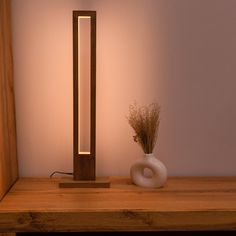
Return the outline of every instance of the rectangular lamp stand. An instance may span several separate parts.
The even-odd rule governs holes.
[[[62,188],[110,188],[110,182],[109,177],[97,177],[96,180],[64,180],[59,183],[59,187]]]

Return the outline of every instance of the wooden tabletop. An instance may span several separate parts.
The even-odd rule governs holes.
[[[173,177],[169,178],[165,186],[159,189],[148,189],[139,187],[132,185],[129,178],[123,177],[111,177],[111,188],[107,189],[94,189],[90,188],[84,189],[64,189],[57,187],[60,179],[56,178],[51,179],[47,178],[20,178],[0,203],[0,232],[49,232],[110,231],[148,231],[171,230],[236,230],[236,177]]]

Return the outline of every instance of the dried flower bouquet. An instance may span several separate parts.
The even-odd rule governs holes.
[[[135,103],[136,104],[130,105],[128,120],[128,121],[130,125],[134,130],[135,132],[134,141],[138,143],[141,147],[146,155],[152,153],[156,143],[157,139],[158,130],[160,121],[160,107],[158,103],[153,103],[149,105],[145,106],[139,106]]]

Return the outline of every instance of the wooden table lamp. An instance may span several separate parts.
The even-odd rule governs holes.
[[[73,148],[73,174],[74,180],[61,182],[58,186],[63,187],[84,187],[82,188],[91,187],[110,187],[110,183],[108,178],[96,178],[96,11],[73,11],[73,91],[74,95],[73,110],[74,111],[73,122],[74,141]]]

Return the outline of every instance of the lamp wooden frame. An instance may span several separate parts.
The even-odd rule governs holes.
[[[67,188],[76,187],[110,187],[110,182],[108,178],[96,178],[96,11],[73,11],[73,177],[74,181],[63,182],[58,185],[61,187],[69,187]],[[79,139],[79,95],[78,86],[79,80],[78,49],[78,16],[86,16],[90,17],[90,59],[90,123],[90,150],[89,154],[79,153],[78,147]]]
[[[96,11],[73,11],[73,95],[74,93],[73,100],[74,98],[73,107],[74,114],[73,123],[73,130],[74,142],[73,146],[74,172],[74,180],[95,180],[96,178],[95,168],[96,164]],[[79,129],[78,125],[79,121],[79,106],[78,101],[79,97],[78,86],[79,77],[78,54],[78,16],[89,16],[91,19],[90,23],[91,31],[90,60],[90,103],[90,115],[90,154],[79,154],[78,148],[79,136]]]

